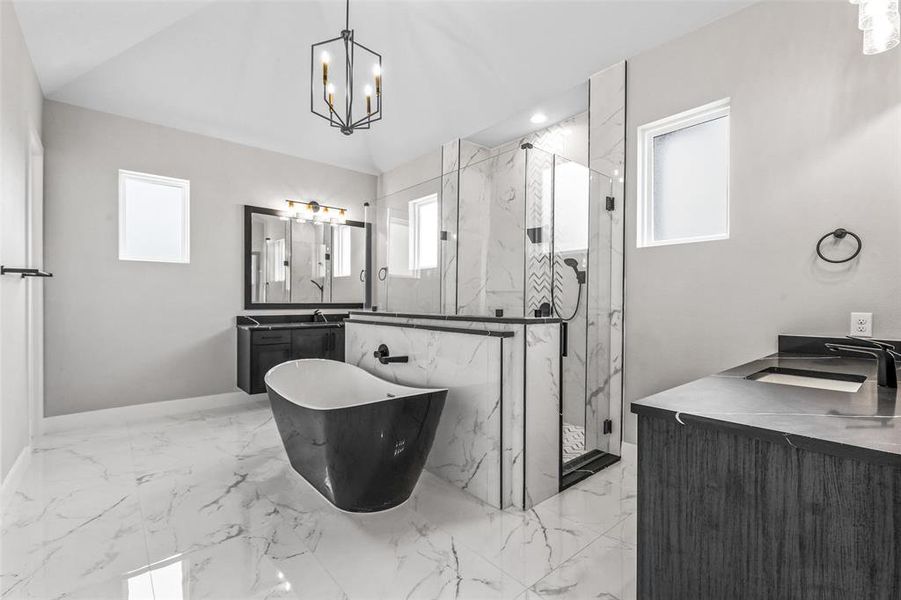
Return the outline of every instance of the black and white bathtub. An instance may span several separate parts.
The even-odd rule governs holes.
[[[432,445],[446,398],[447,389],[413,388],[387,382],[355,366],[341,362],[319,359],[289,361],[272,368],[264,377],[274,417],[292,467],[339,509],[355,512],[375,512],[396,506],[408,499],[421,473]]]

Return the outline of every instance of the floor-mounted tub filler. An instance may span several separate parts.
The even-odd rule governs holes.
[[[274,417],[292,467],[336,507],[350,512],[372,512],[393,508],[408,499],[420,476],[431,448],[447,394],[447,389],[414,388],[387,382],[353,365],[322,359],[306,359],[287,362],[273,368],[264,376]]]

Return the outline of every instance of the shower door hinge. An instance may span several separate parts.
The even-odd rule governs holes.
[[[607,211],[611,211],[615,210],[615,198],[611,196],[608,196],[605,198],[606,202],[606,209]]]
[[[440,240],[443,241],[447,241],[448,239],[448,233],[446,230],[442,230],[440,233]]]
[[[613,424],[612,420],[606,418],[603,422],[603,434],[608,434],[612,433],[613,429]]]

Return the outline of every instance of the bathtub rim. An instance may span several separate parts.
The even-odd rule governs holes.
[[[418,388],[390,381],[377,376],[360,367],[346,362],[319,358],[311,358],[307,359],[295,359],[276,365],[268,370],[264,377],[267,393],[270,389],[286,400],[298,406],[311,410],[323,411],[347,409],[382,402],[441,392],[449,392],[449,388]],[[333,363],[343,365],[349,370],[354,369],[375,382],[404,389],[407,393],[395,395],[390,397],[380,397],[344,405],[330,406],[312,406],[304,404],[270,383],[270,375],[278,369],[299,363]]]

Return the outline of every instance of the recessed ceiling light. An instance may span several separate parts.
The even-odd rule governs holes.
[[[530,119],[531,123],[536,124],[541,124],[547,121],[547,116],[541,112],[537,112],[532,115]]]

